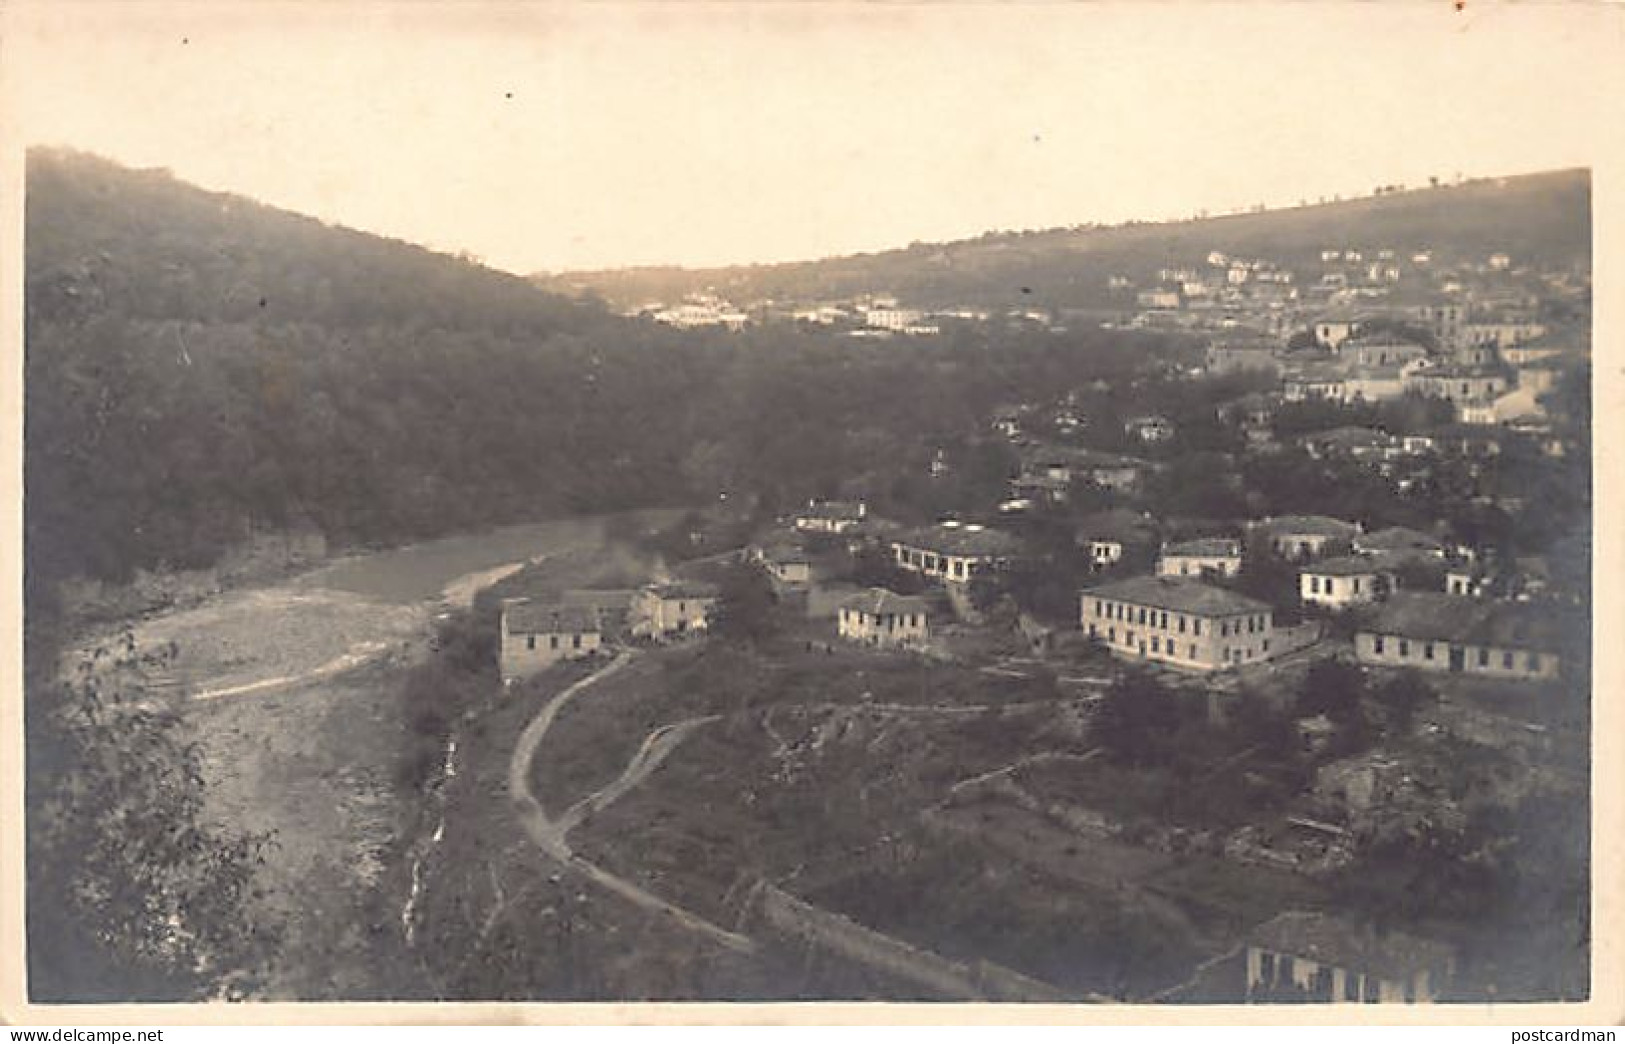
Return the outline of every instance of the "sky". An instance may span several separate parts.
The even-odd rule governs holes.
[[[0,46],[6,121],[26,143],[73,147],[360,229],[480,257],[494,267],[524,272],[664,264],[708,265],[805,259],[974,236],[986,231],[1149,220],[1366,193],[1374,186],[1591,165],[1618,135],[1625,84],[1625,7],[1595,3],[1324,3],[948,4],[359,4],[346,2],[187,4],[20,3],[6,6]]]

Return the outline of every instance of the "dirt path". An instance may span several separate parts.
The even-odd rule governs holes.
[[[528,836],[549,856],[572,867],[601,886],[651,912],[658,913],[733,950],[750,953],[756,948],[749,938],[724,929],[572,853],[565,836],[575,821],[552,820],[530,788],[530,765],[539,746],[560,710],[581,692],[624,668],[634,658],[632,653],[624,650],[608,665],[567,687],[548,701],[522,732],[509,764],[508,787]],[[706,719],[697,719],[651,735],[635,755],[624,776],[571,809],[571,813],[613,792],[603,803],[607,804],[648,774],[692,728],[704,724]]]
[[[705,724],[722,719],[720,715],[709,715],[662,726],[648,735],[635,753],[620,777],[573,805],[555,821],[557,829],[566,836],[586,819],[614,803],[649,776],[694,731]]]

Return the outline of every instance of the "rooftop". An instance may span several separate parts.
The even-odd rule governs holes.
[[[1370,552],[1393,552],[1416,551],[1435,552],[1444,550],[1443,543],[1427,533],[1406,527],[1393,526],[1354,537],[1355,549]]]
[[[1488,602],[1431,592],[1395,592],[1364,631],[1412,638],[1488,646],[1496,648],[1554,650],[1564,622],[1553,608],[1537,608],[1524,603]]]
[[[647,590],[663,600],[699,600],[718,597],[720,590],[717,585],[703,581],[689,580],[678,580],[650,586]]]
[[[1452,965],[1453,951],[1444,944],[1395,931],[1380,933],[1368,926],[1355,924],[1327,914],[1290,910],[1256,928],[1249,938],[1252,944],[1272,951],[1390,980],[1404,979],[1424,970],[1440,974]]]
[[[601,629],[597,613],[591,606],[569,605],[559,602],[533,602],[522,600],[509,603],[503,609],[506,630],[511,633],[530,634],[568,634],[597,632]]]
[[[869,588],[842,601],[839,608],[876,616],[911,614],[926,615],[927,603],[923,599],[912,596],[903,596],[882,588]]]
[[[1328,576],[1334,577],[1375,575],[1382,570],[1380,564],[1373,559],[1357,556],[1340,556],[1305,565],[1301,571],[1305,575]]]
[[[963,527],[955,528],[938,527],[910,531],[897,536],[894,540],[907,546],[947,554],[965,556],[999,556],[1012,554],[1019,549],[1019,542],[1013,537],[1001,531]]]
[[[1359,531],[1359,526],[1354,523],[1326,516],[1310,515],[1289,515],[1265,519],[1260,526],[1269,532],[1341,538],[1352,536]]]
[[[1084,596],[1109,599],[1207,617],[1218,617],[1271,611],[1271,605],[1229,590],[1186,578],[1150,576],[1138,576],[1084,590]]]
[[[1184,557],[1206,557],[1239,556],[1241,552],[1240,542],[1234,538],[1208,537],[1177,542],[1167,545],[1163,551],[1163,556]]]

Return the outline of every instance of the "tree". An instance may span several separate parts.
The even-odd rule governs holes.
[[[1300,718],[1323,714],[1339,725],[1346,725],[1360,714],[1360,705],[1366,691],[1364,672],[1357,666],[1333,657],[1325,657],[1311,664],[1297,696],[1296,709]]]
[[[250,994],[268,966],[280,932],[259,901],[256,873],[271,838],[214,825],[205,815],[203,761],[186,719],[146,685],[149,671],[163,668],[169,654],[140,654],[128,633],[116,650],[97,649],[70,680],[56,682],[43,675],[31,679],[28,721],[29,788],[28,837],[30,980],[35,1000],[198,1000],[229,992]]]
[[[1176,696],[1152,675],[1142,670],[1129,669],[1114,683],[1100,703],[1091,726],[1090,737],[1114,762],[1135,767],[1148,767],[1165,763],[1174,751],[1173,735],[1179,727],[1181,715]]]
[[[1388,731],[1392,734],[1403,735],[1409,732],[1416,714],[1423,706],[1437,701],[1438,692],[1416,672],[1408,670],[1401,673],[1375,688],[1372,692],[1375,701],[1382,709],[1387,720]]]
[[[724,575],[708,623],[711,632],[719,638],[730,643],[752,645],[762,642],[777,631],[779,622],[776,616],[776,598],[764,570],[752,564],[736,563]]]

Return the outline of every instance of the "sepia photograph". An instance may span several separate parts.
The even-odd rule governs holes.
[[[500,1005],[727,1003],[746,1019],[785,1002],[990,1005],[1084,1019],[1129,1005],[1151,1020],[1223,1004],[1234,1019],[1284,1011],[1354,1022],[1381,1012],[1617,1004],[1597,902],[1617,870],[1618,715],[1592,698],[1617,671],[1593,588],[1599,474],[1593,414],[1594,267],[1625,88],[1625,10],[1614,4],[324,3],[85,3],[0,9],[9,286],[17,608],[5,730],[5,1017],[164,1004],[254,1014],[313,1004]]]

